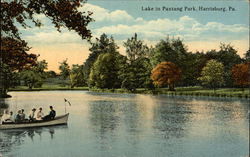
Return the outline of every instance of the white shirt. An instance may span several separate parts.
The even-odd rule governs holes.
[[[42,120],[43,116],[44,118],[44,113],[42,111],[38,111],[37,113],[36,120]]]
[[[3,116],[1,118],[1,123],[4,122],[5,122],[11,119],[11,115],[7,114],[3,114]]]

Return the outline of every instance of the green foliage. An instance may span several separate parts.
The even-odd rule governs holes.
[[[91,48],[89,49],[91,53],[90,53],[88,57],[84,63],[84,68],[83,66],[85,80],[86,82],[89,78],[89,76],[91,68],[98,57],[101,54],[109,52],[117,52],[117,48],[118,48],[114,41],[114,39],[112,37],[108,38],[106,34],[103,34],[99,37],[101,38],[96,38],[96,42],[92,43],[91,44]]]
[[[143,41],[142,40],[138,40],[137,38],[137,34],[135,33],[134,37],[129,38],[126,42],[123,43],[125,44],[123,44],[126,49],[126,53],[129,61],[132,62],[136,60],[138,58],[145,57],[148,53],[149,49],[147,45],[143,43]]]
[[[120,83],[119,79],[118,78],[118,64],[117,55],[119,54],[109,53],[105,53],[100,55],[99,56],[91,69],[90,75],[89,78],[89,85],[90,87],[105,88],[115,88],[119,87]]]
[[[28,86],[29,89],[32,89],[34,87],[41,87],[43,82],[43,79],[42,78],[36,71],[32,70],[25,70],[23,71],[22,71],[20,75],[21,75],[21,79],[24,81],[26,86]]]
[[[152,67],[151,68],[150,60],[147,58],[149,54],[149,50],[150,50],[146,44],[144,44],[142,40],[138,40],[137,35],[135,33],[134,37],[130,38],[125,42],[124,43],[125,49],[126,47],[127,58],[124,62],[121,68],[119,76],[121,78],[122,82],[122,83],[121,87],[131,91],[133,91],[137,88],[143,88],[141,87],[148,88],[153,88],[153,84],[151,79],[150,78],[151,71]]]
[[[4,63],[0,64],[0,86],[1,90],[0,93],[0,97],[6,97],[7,95],[7,90],[13,85],[13,81],[17,79],[15,79],[15,74],[7,64],[2,64]]]
[[[198,68],[200,67],[203,60],[201,59],[202,55],[199,53],[194,54],[190,52],[188,52],[187,48],[179,38],[177,39],[171,39],[168,37],[164,40],[162,40],[158,43],[156,45],[150,55],[150,61],[153,67],[157,65],[162,62],[171,62],[178,66],[181,69],[182,73],[182,77],[180,81],[179,80],[179,85],[183,86],[187,86],[194,85],[197,83],[197,77],[199,76],[199,72],[202,71]]]
[[[67,79],[65,78],[69,77],[70,73],[70,68],[67,62],[67,59],[64,59],[66,60],[62,60],[64,61],[58,64],[60,64],[59,68],[60,72],[60,76],[64,79]]]
[[[206,66],[202,69],[201,75],[202,76],[198,78],[202,83],[204,85],[208,87],[212,87],[214,89],[219,86],[223,85],[224,81],[224,68],[223,64],[215,60],[211,60],[207,62]]]
[[[83,65],[73,64],[71,69],[70,72],[70,76],[71,88],[72,88],[76,86],[78,87],[79,86],[85,86],[86,84],[86,80],[85,82],[84,76]]]
[[[224,65],[225,80],[225,84],[223,84],[227,87],[231,87],[233,86],[233,82],[231,70],[234,64],[239,64],[243,61],[237,53],[237,49],[236,51],[230,44],[227,45],[223,43],[221,43],[219,51],[213,50],[207,52],[206,55],[205,54],[207,60],[211,60],[212,59],[216,60],[220,62]]]

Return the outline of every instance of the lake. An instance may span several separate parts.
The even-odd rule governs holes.
[[[249,153],[249,101],[241,99],[227,98],[199,97],[154,95],[98,93],[86,91],[43,91],[39,92],[8,92],[13,98],[1,99],[1,114],[5,107],[16,113],[18,109],[24,109],[27,115],[34,106],[36,108],[43,107],[44,113],[48,114],[50,105],[54,106],[58,116],[65,113],[65,105],[64,98],[69,99],[71,106],[66,103],[67,112],[70,113],[68,125],[28,129],[8,130],[0,130],[0,154],[9,157],[118,157],[247,157]]]

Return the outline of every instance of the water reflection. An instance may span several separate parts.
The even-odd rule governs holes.
[[[166,156],[173,157],[179,156],[196,157],[225,156],[229,157],[240,156],[245,156],[248,151],[249,119],[248,114],[249,102],[231,99],[199,98],[179,96],[175,97],[160,95],[155,96],[138,94],[120,94],[100,93],[77,91],[55,91],[47,92],[43,91],[41,92],[13,92],[12,95],[18,97],[17,104],[13,98],[5,100],[9,105],[8,109],[13,111],[17,108],[24,108],[27,112],[33,107],[37,108],[45,104],[55,104],[58,113],[64,112],[64,106],[60,102],[63,94],[71,101],[72,106],[67,109],[70,111],[69,124],[69,129],[53,127],[47,127],[35,129],[19,130],[11,132],[7,131],[0,131],[0,154],[17,156],[21,154],[26,157],[30,157],[30,150],[35,150],[37,157],[49,156],[54,157],[59,156],[63,157],[74,156],[88,156],[92,157],[99,156],[105,157],[116,156],[121,156],[146,157],[157,156],[162,157]],[[41,149],[41,148],[47,152],[46,156]]]
[[[154,118],[153,123],[154,128],[158,130],[162,136],[162,137],[166,139],[173,138],[179,138],[184,137],[187,130],[186,129],[186,124],[195,113],[192,110],[189,105],[183,104],[182,101],[178,100],[168,100],[170,101],[163,102],[159,102],[157,106],[154,110]]]
[[[26,142],[28,137],[32,142],[34,142],[35,137],[38,137],[39,141],[41,141],[43,137],[43,134],[49,133],[50,135],[50,139],[53,140],[55,133],[57,129],[64,129],[68,128],[67,125],[62,125],[60,126],[47,127],[35,128],[20,129],[10,130],[1,130],[0,133],[0,153],[4,154],[16,149],[19,146],[25,143],[25,140]]]

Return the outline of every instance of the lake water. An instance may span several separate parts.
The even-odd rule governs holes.
[[[39,92],[9,92],[13,97],[5,100],[1,100],[2,105],[15,112],[19,109],[24,108],[27,114],[34,107],[43,107],[45,113],[49,112],[49,106],[53,105],[57,112],[57,115],[64,114],[64,98],[66,98],[71,102],[71,106],[67,105],[67,110],[70,114],[69,118],[68,125],[30,129],[8,130],[0,130],[0,154],[7,157],[245,157],[249,156],[249,104],[248,100],[215,98],[178,96],[174,97],[161,95],[121,94],[99,93],[84,91],[43,91]]]

